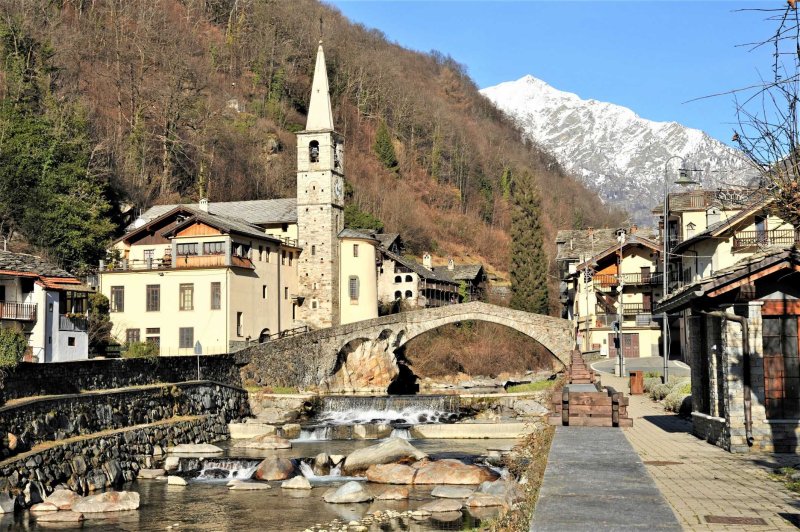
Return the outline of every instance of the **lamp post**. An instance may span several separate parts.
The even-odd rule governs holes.
[[[669,187],[668,172],[669,164],[673,159],[677,159],[681,161],[682,167],[678,169],[679,177],[674,183],[683,187],[699,183],[689,178],[689,171],[699,172],[701,170],[685,168],[686,164],[686,159],[678,155],[670,157],[665,163],[664,174],[663,231],[662,236],[663,243],[662,264],[662,300],[666,299],[668,292],[668,275],[669,237],[668,233],[669,219]],[[663,367],[662,382],[667,383],[669,374],[668,361],[669,363],[669,342],[668,337],[669,327],[667,313],[665,310],[662,314],[662,345]]]
[[[626,230],[620,229],[617,233],[617,239],[619,243],[619,261],[617,273],[618,282],[616,289],[618,293],[617,308],[617,328],[616,332],[617,342],[617,351],[619,372],[618,376],[624,378],[625,372],[625,368],[624,353],[622,339],[622,327],[624,316],[623,294],[624,286],[624,278],[622,274],[623,254],[623,249],[626,238]]]

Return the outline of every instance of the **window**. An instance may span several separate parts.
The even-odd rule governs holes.
[[[221,307],[221,282],[211,282],[211,304],[210,306],[211,310],[219,310]]]
[[[281,264],[284,265],[286,264],[286,252],[285,250],[281,250]]]
[[[402,282],[402,276],[398,275],[396,277],[395,275],[394,281],[395,283],[399,283]]]
[[[284,287],[284,299],[287,300],[288,300],[288,287]]]
[[[353,257],[358,257],[359,255],[359,245],[357,244],[353,244]]]
[[[151,335],[155,334],[156,335],[160,334],[160,328],[146,328],[146,334]]]
[[[207,242],[203,243],[203,255],[221,255],[225,253],[224,246],[225,242],[221,241],[216,242]]]
[[[410,275],[406,275],[405,277],[405,281],[408,282],[412,282],[413,280],[412,276]]]
[[[314,256],[316,255],[316,247],[317,246],[313,245],[311,247],[311,255]]]
[[[356,276],[349,276],[349,293],[351,302],[357,302],[359,295],[359,278]]]
[[[762,324],[764,367],[765,402],[767,418],[776,419],[790,419],[800,417],[800,365],[798,357],[798,316],[778,316],[772,317],[764,316]]]
[[[194,345],[194,340],[193,327],[180,327],[179,330],[179,348],[192,348]]]
[[[159,352],[160,354],[160,337],[158,336],[150,336],[146,337],[146,342],[155,345]]]
[[[413,297],[413,293],[411,290],[407,290],[405,293],[405,297],[406,299],[410,299]]]
[[[319,162],[319,142],[313,139],[309,144],[309,162],[315,163]]]
[[[245,258],[249,258],[251,249],[250,245],[238,243],[233,245],[233,249],[232,254],[239,257]]]
[[[83,314],[88,310],[88,303],[87,294],[82,292],[68,291],[59,292],[59,312],[62,314],[70,313]]]
[[[267,285],[263,285],[262,288],[262,299],[266,300],[267,298]]]
[[[243,328],[243,313],[241,312],[237,312],[236,317],[236,326],[237,336],[241,337],[242,336],[243,336],[242,332]]]
[[[395,291],[394,295],[394,299],[397,300],[401,299],[402,295],[401,291]]]
[[[318,307],[318,301],[315,299],[314,298],[311,302],[311,308],[313,309],[317,309]]]
[[[266,247],[265,252],[265,262],[269,263],[270,261],[270,257],[271,249],[270,247]]]
[[[146,285],[146,311],[160,311],[160,285]]]
[[[193,283],[187,283],[185,284],[179,284],[179,310],[193,310]]]
[[[124,312],[124,286],[111,286],[110,311],[112,312]]]
[[[292,263],[294,254],[293,252],[289,252],[288,257],[289,264],[291,267]]]
[[[145,262],[148,263],[154,259],[154,255],[155,251],[154,249],[145,249],[143,253]]]
[[[288,231],[288,225],[287,223],[283,223],[281,229],[283,233],[284,231],[284,233]]]
[[[258,259],[260,262],[263,261],[263,246],[259,245]]]
[[[69,336],[68,339],[68,346],[73,347],[75,346],[75,337],[71,336]]]
[[[140,329],[126,329],[126,343],[129,344],[136,343],[140,341]]]
[[[198,254],[198,243],[181,243],[176,246],[177,255],[181,256],[196,255]]]

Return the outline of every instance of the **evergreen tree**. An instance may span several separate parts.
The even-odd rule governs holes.
[[[382,164],[388,169],[395,170],[398,164],[391,136],[385,121],[381,121],[378,128],[373,146],[373,149],[377,155]]]
[[[549,310],[547,272],[547,258],[543,248],[542,228],[540,222],[540,200],[531,176],[527,172],[515,177],[512,189],[513,208],[511,226],[511,286],[512,292],[511,307],[529,312],[547,314]]]

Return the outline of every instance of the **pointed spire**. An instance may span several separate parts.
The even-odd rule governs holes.
[[[306,128],[307,131],[316,131],[333,130],[333,122],[327,73],[324,53],[322,45],[322,41],[320,41],[317,55],[308,114]]]

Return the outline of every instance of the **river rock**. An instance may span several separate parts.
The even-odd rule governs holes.
[[[176,471],[179,466],[180,462],[180,458],[177,456],[167,456],[164,463],[164,469],[167,471]]]
[[[444,460],[433,461],[425,463],[419,466],[414,480],[414,484],[428,485],[431,484],[452,484],[459,485],[472,484],[477,485],[485,481],[491,481],[497,479],[498,475],[492,470],[482,467],[474,465],[467,465],[458,460],[450,459],[442,459]]]
[[[345,459],[345,455],[330,455],[330,458],[332,466],[336,466],[340,464]]]
[[[326,493],[323,498],[325,502],[338,504],[347,503],[353,503],[368,502],[372,501],[374,497],[368,492],[360,482],[354,481],[350,481],[336,489],[333,489]]]
[[[86,514],[89,513],[99,513],[123,511],[134,510],[138,509],[140,504],[140,498],[139,493],[135,492],[121,491],[110,491],[88,496],[75,503],[72,508],[74,512]]]
[[[71,510],[74,504],[84,499],[78,494],[70,490],[64,489],[57,489],[45,499],[45,503],[49,503],[55,505],[58,510]]]
[[[252,439],[236,443],[234,447],[242,449],[265,449],[269,450],[276,449],[292,449],[292,442],[274,434],[263,434]]]
[[[282,426],[281,432],[283,437],[289,440],[299,438],[301,433],[301,428],[300,424],[294,423],[287,423]]]
[[[282,482],[281,488],[288,489],[292,489],[311,490],[312,487],[309,481],[303,475],[299,475],[287,480]]]
[[[260,422],[270,424],[280,424],[295,421],[299,415],[297,411],[276,407],[266,407],[257,414],[256,419]]]
[[[82,521],[85,516],[81,513],[73,511],[59,511],[57,512],[48,512],[36,516],[36,523],[50,523],[71,522],[73,523]]]
[[[48,502],[43,502],[41,503],[35,504],[31,506],[30,511],[34,513],[56,511],[60,510],[56,505]]]
[[[504,480],[500,479],[493,482],[483,482],[479,487],[477,491],[481,493],[485,493],[499,497],[505,500],[510,505],[525,499],[525,494],[523,490],[517,482],[513,480]]]
[[[412,484],[416,473],[416,470],[409,466],[401,464],[376,464],[369,466],[366,472],[367,479],[371,482],[386,484]]]
[[[459,486],[436,486],[431,493],[432,497],[457,499],[469,497],[473,492],[473,489]]]
[[[549,413],[549,408],[544,406],[540,402],[530,399],[522,399],[514,402],[512,408],[517,414],[524,417],[542,416]]]
[[[220,447],[210,444],[179,444],[169,449],[168,452],[175,455],[181,454],[186,455],[195,455],[218,454],[222,453],[223,451]]]
[[[461,511],[463,504],[461,501],[450,499],[442,499],[429,502],[419,507],[418,511],[428,512],[433,513]]]
[[[253,475],[254,479],[267,481],[272,480],[284,480],[290,478],[294,473],[294,464],[288,459],[280,457],[272,456],[264,459],[257,467]]]
[[[187,480],[182,477],[174,475],[171,475],[167,477],[167,481],[168,485],[185,486],[187,485]]]
[[[417,449],[406,440],[398,438],[389,438],[379,444],[356,450],[345,458],[343,469],[346,473],[350,474],[364,471],[370,466],[376,464],[384,464],[398,462],[413,462],[427,457],[427,455]]]
[[[505,499],[501,497],[492,494],[476,492],[471,495],[466,501],[466,505],[470,507],[483,507],[506,506],[508,505]]]
[[[330,472],[330,456],[326,453],[319,453],[314,459],[312,469],[315,475],[320,476],[327,476]]]
[[[249,491],[266,490],[271,489],[271,485],[265,482],[243,481],[238,482],[228,486],[228,489],[232,491]]]
[[[8,449],[12,450],[12,451],[16,450],[19,443],[19,438],[14,434],[10,432],[7,435],[8,445]]]
[[[15,499],[8,497],[5,493],[0,493],[0,515],[9,513],[13,513],[15,508]]]
[[[154,479],[161,476],[164,476],[166,473],[165,469],[139,469],[137,477],[140,479]]]
[[[378,500],[404,500],[409,498],[409,489],[406,487],[390,487],[384,491],[375,498]]]

